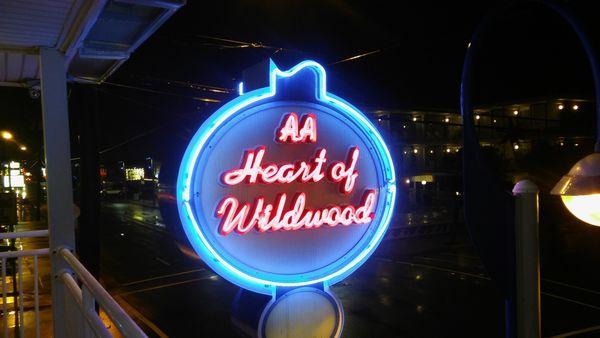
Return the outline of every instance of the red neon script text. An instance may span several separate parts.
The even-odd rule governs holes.
[[[277,133],[277,140],[282,143],[315,143],[317,140],[317,126],[316,117],[314,114],[310,113],[303,116],[300,122],[297,113],[292,112],[286,116],[280,128]]]
[[[351,224],[365,224],[371,222],[374,216],[373,212],[375,204],[376,194],[375,190],[366,190],[360,206],[356,207],[350,205],[342,206],[336,205],[318,209],[306,209],[306,194],[302,193],[296,194],[286,209],[287,193],[279,194],[274,204],[265,203],[264,197],[258,197],[252,205],[248,203],[240,204],[237,198],[229,196],[223,199],[217,208],[216,216],[221,219],[219,230],[220,235],[227,235],[234,231],[239,234],[245,234],[254,229],[260,232],[271,231],[309,229],[318,228],[324,225],[334,227],[341,224],[347,226]]]
[[[319,149],[314,157],[308,161],[299,161],[294,164],[291,163],[262,165],[266,152],[266,147],[262,146],[254,150],[245,152],[240,168],[227,171],[222,176],[222,181],[227,185],[233,186],[244,182],[248,184],[264,183],[262,184],[302,182],[300,183],[315,182],[320,182],[325,176],[325,164],[327,161],[326,155],[327,153],[326,149]],[[346,162],[338,161],[331,164],[327,170],[327,177],[331,182],[340,183],[340,191],[347,194],[353,191],[358,175],[356,168],[359,155],[359,147],[354,147],[350,149]]]

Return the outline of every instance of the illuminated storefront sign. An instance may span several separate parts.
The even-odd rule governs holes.
[[[140,168],[134,167],[132,168],[126,168],[125,171],[125,177],[127,181],[138,181],[143,180],[145,176],[145,172],[144,168]]]
[[[183,158],[179,172],[177,196],[180,215],[186,235],[199,256],[215,271],[233,283],[256,292],[272,294],[277,287],[287,288],[320,284],[326,287],[340,281],[360,266],[379,244],[389,224],[395,200],[395,175],[389,151],[375,127],[358,109],[342,99],[326,91],[326,73],[322,66],[313,61],[305,61],[286,71],[281,71],[271,62],[270,86],[243,94],[222,107],[205,121],[193,137]]]
[[[9,164],[4,166],[11,169],[5,169],[0,171],[0,175],[2,175],[2,186],[5,188],[25,188],[25,177],[22,172],[20,168],[20,163],[12,161]]]

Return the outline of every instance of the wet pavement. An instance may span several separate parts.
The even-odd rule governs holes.
[[[379,247],[372,258],[350,277],[332,288],[343,304],[345,315],[344,337],[503,337],[504,311],[502,298],[484,271],[480,261],[465,235],[459,234],[387,240]],[[182,254],[170,237],[160,219],[158,209],[138,204],[122,202],[103,204],[102,225],[102,280],[121,304],[151,336],[190,337],[236,337],[230,316],[232,301],[238,288],[217,276],[201,262]],[[596,279],[581,274],[587,269],[592,272],[595,258],[575,249],[568,252],[569,262],[577,262],[582,264],[572,264],[555,259],[542,273],[542,322],[543,336],[552,336],[586,329],[591,332],[579,336],[600,336],[600,328],[596,331],[590,328],[600,325],[600,287],[596,287]]]

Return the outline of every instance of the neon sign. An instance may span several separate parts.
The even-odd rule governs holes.
[[[327,287],[343,279],[359,267],[369,257],[380,242],[390,222],[395,200],[395,176],[391,156],[382,138],[374,126],[359,110],[326,90],[326,73],[323,67],[314,61],[305,61],[286,71],[279,70],[271,61],[269,86],[245,93],[223,106],[205,121],[193,137],[184,155],[179,172],[177,195],[179,213],[187,236],[198,255],[216,272],[241,287],[264,294],[274,294],[277,288],[308,286]]]
[[[317,135],[316,118],[314,114],[310,113],[303,116],[302,121],[299,123],[297,114],[293,112],[285,117],[284,122],[278,132],[277,140],[282,143],[289,142],[293,143],[308,142],[316,143],[317,139]]]

